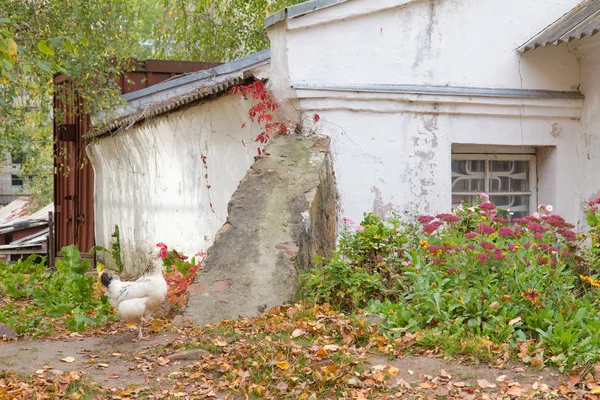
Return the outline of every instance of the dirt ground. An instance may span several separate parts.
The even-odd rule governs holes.
[[[171,332],[150,335],[150,340],[135,343],[130,340],[136,336],[136,331],[89,337],[74,337],[64,340],[24,340],[0,343],[0,370],[9,371],[31,375],[43,373],[50,374],[60,374],[74,370],[84,372],[100,385],[106,388],[118,387],[125,388],[131,385],[143,388],[169,389],[172,385],[169,375],[194,362],[194,357],[175,357],[171,354],[157,360],[156,353],[177,339],[177,333]],[[493,368],[483,364],[477,365],[464,365],[437,358],[422,356],[411,356],[398,359],[390,360],[383,357],[373,357],[368,360],[373,366],[384,365],[398,368],[398,382],[404,381],[413,386],[418,385],[444,375],[457,384],[476,387],[482,379],[495,386],[501,379],[517,382],[522,386],[540,385],[544,384],[551,388],[559,387],[568,377],[550,369],[527,368],[522,364],[511,364],[502,369]]]

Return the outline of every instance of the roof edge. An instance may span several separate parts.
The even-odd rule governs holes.
[[[315,11],[349,1],[350,0],[309,0],[309,1],[284,8],[268,16],[264,21],[264,27],[267,28],[286,19],[290,19],[302,16]]]
[[[127,103],[113,110],[117,115],[116,121],[100,126],[83,136],[84,141],[108,135],[116,130],[134,125],[142,121],[146,121],[193,103],[216,96],[235,86],[253,77],[251,70],[268,63],[270,59],[270,49],[266,49],[228,63],[220,65],[214,68],[183,76],[179,76],[152,86],[121,96]],[[100,117],[108,115],[104,113]]]

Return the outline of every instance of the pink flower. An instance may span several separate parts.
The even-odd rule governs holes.
[[[410,261],[402,261],[402,266],[407,266],[412,264],[412,262]]]
[[[423,223],[428,223],[434,220],[436,218],[432,216],[420,216],[417,218],[418,222]]]
[[[502,260],[504,257],[501,249],[497,248],[494,252],[493,258],[497,260]]]
[[[451,223],[460,221],[460,218],[458,216],[452,215],[446,216],[443,220],[448,223]]]
[[[356,225],[356,230],[359,231],[364,231],[364,227],[362,225],[358,225],[357,227]]]
[[[558,229],[558,233],[563,236],[566,240],[571,241],[575,241],[577,238],[577,236],[575,232],[562,228],[560,229]]]
[[[429,246],[425,249],[429,252],[433,252],[431,253],[438,251],[442,249],[442,247],[438,245],[432,245],[430,246]]]
[[[484,223],[480,223],[476,228],[476,232],[484,234],[491,234],[496,232],[496,230],[488,225]]]
[[[424,225],[422,229],[424,233],[429,234],[430,234],[436,231],[443,223],[442,221],[435,221],[425,225]]]
[[[507,227],[501,227],[498,232],[499,236],[513,236],[515,235],[514,231]]]
[[[486,193],[481,193],[480,196],[481,199],[489,199],[489,195],[485,194]]]
[[[509,220],[501,217],[495,217],[494,216],[493,221],[503,223],[509,223]]]
[[[529,242],[524,243],[523,246],[524,248],[528,249],[532,244],[532,243],[528,241]]]
[[[534,236],[535,239],[539,239],[538,240],[543,238],[543,234],[539,233],[536,233]]]
[[[473,238],[477,237],[477,234],[473,232],[468,232],[467,234],[466,232],[464,236],[469,239],[473,239]]]
[[[489,255],[486,253],[481,253],[477,255],[479,262],[483,263],[487,263],[489,260]]]
[[[491,210],[496,208],[491,202],[487,201],[480,204],[479,203],[479,208],[482,209],[486,209]]]
[[[437,213],[436,218],[443,220],[447,217],[452,216],[452,214],[444,213],[440,213],[442,214],[438,214]]]
[[[344,217],[343,219],[346,224],[352,225],[356,225],[356,223],[351,219],[347,217]]]
[[[512,243],[508,245],[507,249],[510,251],[514,250],[516,246],[516,244]]]
[[[518,223],[525,223],[528,221],[524,218],[513,218],[513,222]]]
[[[448,273],[451,274],[452,274],[456,273],[456,269],[452,267],[448,269]]]
[[[479,244],[485,249],[489,249],[487,250],[495,249],[495,246],[491,243],[483,241]]]
[[[528,229],[533,232],[544,232],[549,229],[543,227],[539,224],[534,222],[530,222],[527,226]]]

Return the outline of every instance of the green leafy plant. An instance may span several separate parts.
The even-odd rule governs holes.
[[[65,317],[65,322],[69,330],[82,331],[91,326],[99,326],[114,316],[105,296],[98,296],[94,289],[95,276],[86,274],[90,268],[90,260],[82,259],[79,251],[73,246],[65,246],[61,252],[63,259],[56,259],[56,271],[51,271],[46,268],[45,259],[34,255],[27,258],[8,265],[0,265],[0,296],[10,299],[7,307],[0,311],[0,322],[9,323],[18,333],[50,334],[54,329],[53,323],[47,320],[42,330],[39,329],[43,321],[48,318]]]
[[[508,210],[498,210],[483,194],[479,203],[457,207],[453,212],[419,217],[415,223],[403,221],[396,217],[386,222],[368,213],[359,225],[346,218],[346,230],[341,236],[338,250],[328,263],[304,276],[305,296],[310,300],[325,302],[347,312],[358,312],[362,308],[381,317],[383,329],[392,336],[408,331],[421,333],[423,344],[443,347],[451,343],[463,344],[463,349],[476,338],[498,348],[506,344],[518,351],[519,357],[534,365],[555,364],[563,368],[600,359],[600,306],[597,301],[599,281],[594,271],[598,271],[598,201],[589,204],[587,209],[591,240],[586,241],[571,230],[574,226],[552,211],[552,207],[542,204],[532,216],[514,219]]]

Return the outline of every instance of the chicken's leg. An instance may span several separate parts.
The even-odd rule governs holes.
[[[145,322],[145,321],[144,317],[141,317],[138,326],[139,324],[139,332],[138,337],[133,339],[132,341],[135,342],[145,339],[142,334],[142,329]]]

